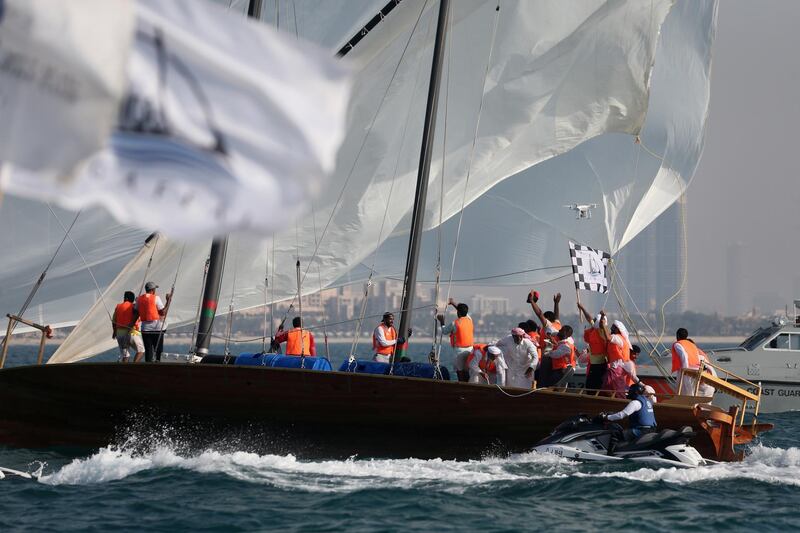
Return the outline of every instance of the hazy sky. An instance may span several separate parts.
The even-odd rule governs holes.
[[[704,154],[688,193],[688,221],[689,307],[697,310],[726,309],[725,268],[727,246],[738,241],[744,243],[747,260],[743,262],[742,298],[748,304],[760,293],[773,293],[788,303],[800,285],[800,141],[796,132],[800,124],[800,32],[797,27],[800,16],[800,2],[789,0],[750,1],[740,0],[722,0],[719,6],[717,36],[712,64],[711,107]]]

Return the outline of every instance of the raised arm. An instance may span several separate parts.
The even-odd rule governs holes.
[[[584,316],[586,320],[589,324],[593,324],[593,319],[584,306],[579,302],[578,301],[577,305],[580,311]]]
[[[610,330],[609,330],[604,310],[601,310],[600,315],[600,319],[601,331],[605,340],[610,340],[611,336]]]
[[[554,297],[553,313],[555,317],[555,320],[559,320],[560,315],[559,312],[559,306],[561,298],[561,294],[560,292],[555,294]]]
[[[529,294],[528,302],[530,303],[534,313],[538,318],[542,324],[543,328],[546,327],[546,320],[544,316],[542,311],[535,300],[533,296],[533,290]]]

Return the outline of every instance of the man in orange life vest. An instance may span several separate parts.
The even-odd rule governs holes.
[[[292,321],[293,329],[284,332],[282,324],[279,328],[274,340],[277,345],[286,341],[286,347],[285,354],[295,356],[316,356],[316,350],[314,336],[309,330],[302,330],[302,321],[300,317],[294,317]]]
[[[402,337],[398,338],[397,332],[394,326],[394,313],[386,312],[383,316],[382,322],[376,327],[373,333],[373,348],[375,352],[373,360],[379,362],[389,363],[396,349],[407,350],[408,346],[406,339]],[[407,336],[411,336],[412,331],[409,327]]]
[[[578,307],[580,311],[584,316],[588,324],[584,331],[584,341],[589,345],[589,364],[586,375],[585,386],[586,390],[598,390],[602,389],[604,377],[608,368],[607,351],[608,338],[605,336],[606,316],[602,313],[593,318],[582,304],[578,301]]]
[[[672,372],[679,375],[681,369],[698,369],[700,365],[700,356],[698,348],[693,342],[688,339],[688,331],[684,328],[679,328],[676,332],[676,341],[672,346]],[[689,395],[694,394],[695,381],[693,377],[689,376],[684,376],[682,383],[682,394]]]
[[[528,295],[527,303],[530,303],[535,314],[542,324],[542,328],[540,332],[539,352],[541,359],[541,364],[536,379],[541,383],[550,383],[549,374],[551,370],[552,359],[546,356],[559,342],[557,334],[561,327],[559,316],[559,309],[561,294],[557,293],[553,298],[554,303],[553,307],[553,311],[542,311],[538,304],[539,295],[538,291],[532,290]]]
[[[141,321],[141,330],[144,347],[146,362],[160,361],[161,355],[163,349],[164,323],[163,319],[167,314],[172,295],[171,293],[166,295],[166,305],[156,293],[157,285],[149,280],[145,285],[145,293],[139,296],[136,301],[135,309]]]
[[[445,326],[444,321],[444,315],[440,314],[436,316],[442,328],[442,335],[450,335],[450,343],[455,352],[454,366],[458,377],[458,381],[465,382],[469,381],[469,370],[467,361],[473,350],[474,332],[472,319],[468,314],[468,308],[467,304],[461,303],[456,304],[455,300],[450,298],[448,304],[456,308],[457,316],[456,320],[449,325]]]
[[[125,291],[122,303],[118,304],[115,308],[112,319],[112,339],[116,339],[119,347],[121,362],[128,362],[129,358],[129,349],[132,344],[136,350],[134,361],[137,362],[142,358],[144,351],[144,346],[141,334],[139,330],[138,317],[134,309],[135,295],[132,291]]]

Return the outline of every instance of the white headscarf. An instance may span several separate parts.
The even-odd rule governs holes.
[[[602,326],[601,320],[602,320],[603,315],[602,315],[599,313],[598,313],[595,318],[595,322],[594,324],[596,328],[600,329]]]
[[[628,345],[630,345],[629,334],[627,329],[624,324],[620,321],[616,319],[613,323],[617,328],[618,329]]]

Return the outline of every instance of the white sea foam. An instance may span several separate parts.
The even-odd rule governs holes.
[[[247,482],[268,484],[275,487],[313,492],[350,492],[370,488],[425,488],[453,493],[461,493],[469,487],[482,484],[551,478],[568,473],[576,468],[575,463],[553,456],[532,453],[464,462],[439,459],[358,459],[314,461],[302,461],[291,455],[261,455],[241,451],[226,453],[210,450],[195,455],[184,457],[165,445],[145,453],[139,454],[111,447],[104,448],[87,458],[76,459],[54,472],[40,477],[41,483],[77,485],[101,483],[122,479],[149,470],[173,468],[212,474],[222,474]]]
[[[746,479],[776,484],[800,486],[800,448],[791,447],[787,449],[766,447],[760,445],[752,448],[744,460],[739,463],[724,463],[692,469],[666,468],[655,469],[644,468],[633,471],[623,471],[592,473],[576,472],[571,475],[578,477],[604,477],[625,479],[642,482],[652,482],[661,481],[671,483],[683,484],[730,479]]]
[[[659,481],[682,484],[729,479],[749,479],[771,483],[800,486],[800,448],[783,449],[760,446],[754,447],[743,462],[722,464],[694,469],[660,468],[643,468],[631,471],[620,465],[622,470],[593,472],[596,468],[554,456],[530,453],[463,462],[439,459],[358,459],[313,461],[301,460],[292,455],[260,455],[244,451],[226,452],[207,450],[197,454],[184,456],[169,446],[159,446],[142,454],[112,447],[104,448],[87,458],[77,459],[55,471],[39,477],[41,482],[56,485],[78,485],[102,483],[123,479],[143,472],[164,469],[180,469],[206,474],[222,474],[238,480],[286,489],[314,492],[351,492],[366,489],[394,488],[407,489],[427,489],[458,494],[475,485],[534,482],[538,480],[570,477],[589,478],[617,478],[646,483]]]

